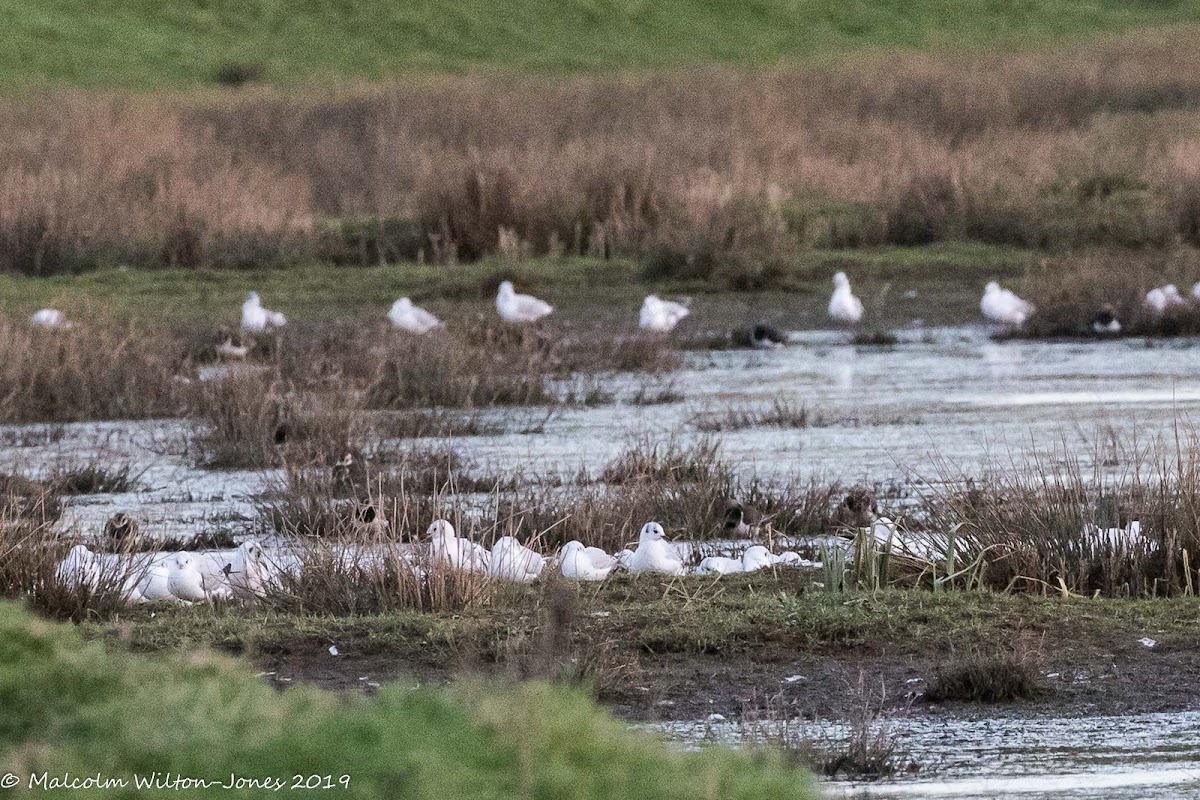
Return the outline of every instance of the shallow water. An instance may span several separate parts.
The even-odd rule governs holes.
[[[845,483],[862,481],[900,487],[954,477],[957,471],[976,475],[994,461],[1004,464],[1036,443],[1040,450],[1070,451],[1087,468],[1098,454],[1107,471],[1128,471],[1131,442],[1143,446],[1160,436],[1171,446],[1177,421],[1188,428],[1200,405],[1200,341],[994,342],[983,327],[906,330],[895,347],[855,347],[842,332],[814,331],[795,334],[789,347],[767,351],[726,351],[688,354],[688,367],[667,377],[615,376],[606,381],[618,404],[555,411],[539,434],[520,433],[546,417],[545,409],[500,409],[488,412],[508,433],[457,439],[455,447],[488,471],[575,474],[583,466],[595,472],[638,437],[701,437],[691,419],[731,408],[766,408],[777,398],[809,409],[820,421],[806,428],[757,428],[719,433],[724,456],[746,473],[780,477],[820,477]],[[0,460],[37,473],[58,461],[77,462],[93,459],[132,464],[146,488],[135,494],[81,498],[73,501],[68,521],[94,531],[116,510],[134,510],[145,528],[175,535],[222,527],[248,532],[254,499],[273,477],[259,472],[210,472],[189,467],[183,452],[185,425],[172,421],[67,425],[62,440],[38,447],[0,447]],[[627,400],[644,385],[670,386],[685,397],[681,402],[649,406],[630,405]]]
[[[719,433],[725,456],[765,475],[821,475],[846,482],[863,480],[885,484],[938,476],[942,459],[973,472],[1036,441],[1043,447],[1069,447],[1089,463],[1098,438],[1104,442],[1114,434],[1130,441],[1170,433],[1176,418],[1187,422],[1200,407],[1200,350],[1189,341],[1150,346],[1139,340],[1076,343],[992,342],[984,328],[952,328],[909,333],[896,347],[854,347],[843,333],[812,332],[794,336],[792,346],[774,351],[731,351],[690,355],[688,368],[668,380],[686,399],[678,404],[644,407],[619,406],[565,411],[546,424],[544,436],[507,435],[463,441],[470,450],[494,461],[573,471],[582,462],[596,467],[620,453],[632,433],[664,436],[683,427],[696,413],[715,413],[726,408],[766,408],[776,397],[824,416],[822,424],[798,429],[761,428]]]
[[[1081,718],[994,718],[968,719],[918,716],[898,718],[887,722],[900,750],[920,768],[877,782],[830,781],[826,786],[829,797],[900,798],[1027,798],[1050,797],[1078,800],[1130,800],[1146,798],[1194,798],[1200,796],[1200,712]],[[670,738],[690,746],[713,741],[740,744],[744,732],[735,724],[698,721],[656,725]],[[836,737],[841,731],[834,726],[825,726],[822,731]]]

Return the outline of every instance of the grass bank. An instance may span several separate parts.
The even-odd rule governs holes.
[[[327,776],[340,796],[428,798],[611,798],[813,798],[805,776],[769,756],[756,759],[716,749],[690,754],[673,752],[651,738],[635,735],[597,711],[579,695],[540,684],[514,688],[461,687],[452,694],[436,690],[386,687],[373,699],[348,700],[306,687],[279,695],[232,660],[202,653],[157,660],[116,653],[95,643],[85,645],[73,629],[35,619],[10,603],[0,604],[0,699],[6,711],[0,726],[0,768],[27,778],[41,773],[133,779],[133,774],[168,773],[215,781],[227,781],[231,772],[243,778],[280,778],[289,787],[296,776]],[[131,797],[133,788],[97,788],[88,793],[101,797]],[[227,796],[228,790],[213,787],[192,791],[199,796]],[[244,787],[235,796],[269,796],[271,792]],[[136,792],[140,796],[169,796],[171,789]],[[49,794],[67,796],[70,788]]]
[[[114,269],[42,278],[0,274],[0,312],[22,321],[36,309],[52,305],[73,317],[101,316],[208,332],[218,324],[235,325],[247,292],[255,289],[296,323],[325,322],[333,318],[382,318],[395,298],[408,294],[446,319],[481,312],[493,314],[491,305],[499,282],[508,278],[548,299],[560,309],[554,322],[576,313],[586,318],[566,323],[612,330],[606,311],[624,308],[627,321],[636,321],[636,312],[646,292],[709,294],[727,287],[703,280],[646,276],[637,262],[626,259],[561,258],[489,259],[449,266],[405,262],[373,267],[342,267],[312,262],[289,269],[207,270],[174,269],[158,270]],[[974,318],[983,281],[1019,277],[1035,255],[1016,248],[966,243],[945,243],[916,247],[886,247],[836,251],[801,251],[763,292],[797,295],[793,302],[780,298],[772,303],[784,312],[792,302],[801,318],[783,327],[823,325],[831,275],[838,270],[848,270],[858,282],[859,293],[869,298],[883,291],[918,290],[930,300],[915,310],[916,315],[937,317],[949,300],[951,313]],[[730,317],[726,311],[717,320],[726,325],[760,321]],[[713,299],[713,312],[729,301]],[[872,314],[889,310],[876,305]],[[897,315],[896,325],[909,321]]]
[[[765,0],[750,5],[728,1],[672,0],[647,6],[628,2],[598,5],[581,0],[484,3],[441,0],[416,5],[378,0],[351,0],[333,9],[315,0],[280,5],[266,0],[181,3],[166,13],[148,0],[112,0],[86,5],[60,0],[33,5],[5,2],[4,15],[14,43],[0,58],[0,88],[67,84],[91,88],[184,86],[266,79],[277,83],[355,78],[377,79],[401,71],[434,72],[480,70],[556,72],[723,63],[760,64],[863,48],[960,48],[974,46],[1015,46],[1200,19],[1200,4],[1190,2],[1124,4],[1115,2],[1082,4],[1065,0],[1044,0],[1012,6],[977,0],[960,4],[946,0],[915,5],[895,0],[875,0],[850,6],[816,0]]]

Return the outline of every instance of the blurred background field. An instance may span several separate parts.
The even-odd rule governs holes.
[[[340,2],[257,0],[188,0],[165,7],[148,0],[104,0],[94,3],[54,0],[34,4],[5,0],[3,14],[11,45],[0,57],[0,83],[12,88],[70,84],[91,88],[153,88],[189,86],[248,78],[283,83],[389,77],[399,72],[539,72],[618,71],[633,67],[686,67],[713,64],[761,65],[783,60],[823,56],[849,49],[1059,46],[1063,40],[1145,26],[1197,21],[1200,5],[1190,0],[1145,0],[1131,3],[1036,0],[1018,3],[880,0],[847,4],[825,0],[756,0],[752,2],[683,0],[649,3],[636,0],[503,0],[499,2],[440,0],[418,3],[360,0]]]

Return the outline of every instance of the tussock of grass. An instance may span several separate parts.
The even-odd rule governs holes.
[[[784,398],[776,398],[768,408],[764,409],[730,407],[720,412],[699,412],[691,417],[691,424],[699,430],[706,433],[734,431],[759,427],[797,428],[822,427],[828,424],[824,416],[818,412],[811,411],[804,405],[798,405]]]
[[[1031,698],[1040,691],[1040,683],[1036,662],[1028,653],[993,648],[979,649],[957,656],[937,669],[926,685],[925,698],[931,702],[959,701],[963,702],[1002,703]]]
[[[232,660],[200,653],[181,660],[110,654],[99,643],[84,644],[71,628],[36,620],[10,603],[0,604],[0,702],[7,711],[0,723],[0,752],[10,753],[9,767],[29,772],[125,775],[150,768],[217,780],[233,774],[290,778],[294,774],[349,775],[348,797],[390,796],[400,787],[407,798],[494,798],[500,796],[607,798],[616,795],[638,799],[665,797],[804,798],[815,796],[803,776],[773,760],[757,761],[723,750],[685,755],[636,734],[604,716],[578,695],[540,685],[500,690],[489,687],[461,688],[453,693],[385,686],[374,698],[347,701],[301,686],[280,695]],[[196,790],[197,796],[224,796],[225,790]],[[188,708],[189,714],[163,714],[163,708]]]
[[[48,478],[55,492],[65,496],[124,493],[136,491],[140,484],[138,475],[133,472],[133,467],[129,464],[106,464],[95,461],[77,465],[59,465]]]
[[[422,410],[381,414],[375,415],[371,421],[372,431],[384,438],[446,438],[497,435],[504,432],[504,426],[486,421],[477,413],[458,413],[441,410]]]
[[[44,425],[7,429],[0,432],[0,446],[15,448],[23,448],[42,447],[60,442],[66,435],[66,427],[58,423],[58,425]]]
[[[1036,453],[988,472],[977,481],[947,464],[940,469],[938,485],[924,500],[929,527],[935,531],[954,532],[954,556],[959,585],[974,581],[997,590],[1141,596],[1171,595],[1193,592],[1198,577],[1186,554],[1199,552],[1194,521],[1200,513],[1200,468],[1190,436],[1181,432],[1180,457],[1174,460],[1153,447],[1133,449],[1119,476],[1104,468],[1105,453],[1097,451],[1090,467],[1083,467],[1078,454]],[[1125,532],[1131,520],[1142,523],[1138,537]],[[947,534],[938,536],[939,549],[950,544]],[[922,578],[931,578],[926,564]],[[947,565],[937,565],[944,577]]]

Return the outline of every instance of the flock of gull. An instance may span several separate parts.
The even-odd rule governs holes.
[[[359,546],[342,553],[347,562],[362,568],[402,567],[423,580],[430,569],[468,572],[520,584],[534,581],[550,568],[570,580],[601,581],[617,570],[678,576],[696,574],[717,576],[778,567],[821,567],[820,562],[808,561],[792,550],[776,554],[758,543],[746,547],[740,558],[708,556],[695,567],[688,567],[680,550],[667,537],[659,522],[645,523],[633,548],[611,554],[573,539],[552,555],[543,555],[508,535],[497,539],[490,550],[476,541],[458,536],[452,523],[438,519],[429,526],[422,546]],[[281,548],[270,556],[258,542],[249,539],[232,550],[131,553],[97,553],[81,543],[72,547],[55,571],[59,583],[70,589],[115,590],[127,604],[160,601],[189,604],[224,599],[248,602],[285,587],[285,576],[296,580],[303,569],[303,557]]]
[[[432,570],[473,574],[482,578],[528,584],[552,571],[571,581],[603,581],[616,571],[638,574],[653,573],[676,577],[695,575],[715,577],[778,568],[823,568],[822,562],[809,560],[794,550],[774,551],[753,541],[764,532],[740,523],[726,528],[729,532],[751,537],[738,556],[711,555],[688,567],[695,544],[669,540],[659,522],[646,522],[632,547],[613,554],[572,539],[551,555],[542,554],[511,536],[497,538],[490,549],[472,539],[458,536],[453,524],[442,518],[431,523],[421,543],[353,544],[329,551],[341,558],[347,570],[381,573],[396,568],[423,582]],[[287,592],[288,581],[298,581],[304,569],[305,556],[281,546],[269,553],[253,538],[230,550],[130,553],[96,553],[83,544],[75,545],[58,565],[55,577],[66,589],[116,592],[125,603],[165,602],[187,604],[226,600],[250,603],[273,592]],[[843,529],[843,535],[863,536],[882,552],[896,553],[931,563],[945,561],[949,545],[947,536],[905,533],[890,519],[872,514],[861,527]],[[1104,528],[1088,523],[1081,531],[1082,544],[1100,549],[1153,552],[1159,545],[1142,532],[1140,522],[1134,519],[1124,527]]]
[[[980,303],[980,312],[990,322],[1012,329],[1021,328],[1035,311],[1035,306],[994,281],[986,284]],[[517,293],[512,282],[506,280],[500,284],[496,299],[497,313],[503,322],[520,324],[535,322],[554,313],[552,305],[532,295]],[[639,328],[654,333],[669,333],[690,313],[687,302],[665,300],[652,293],[645,297],[639,313]],[[423,335],[446,327],[442,320],[407,297],[402,297],[393,303],[386,317],[396,329],[415,335]],[[827,308],[829,317],[838,324],[857,325],[864,317],[864,303],[853,292],[848,275],[838,271],[833,277],[834,288]],[[288,321],[284,313],[263,307],[259,293],[251,291],[241,308],[241,334],[267,333],[284,327]],[[1173,283],[1149,290],[1141,303],[1146,311],[1159,316],[1188,307],[1189,303]],[[1092,319],[1092,330],[1098,334],[1119,334],[1123,328],[1112,305],[1106,303],[1099,308]],[[31,316],[30,325],[45,328],[63,328],[72,325],[60,310],[44,307]],[[225,331],[217,350],[229,357],[244,357],[249,349],[238,335]],[[773,347],[784,343],[784,337],[770,326],[760,325],[753,328],[752,341],[756,346]],[[1200,282],[1191,288],[1192,301],[1200,303]]]

